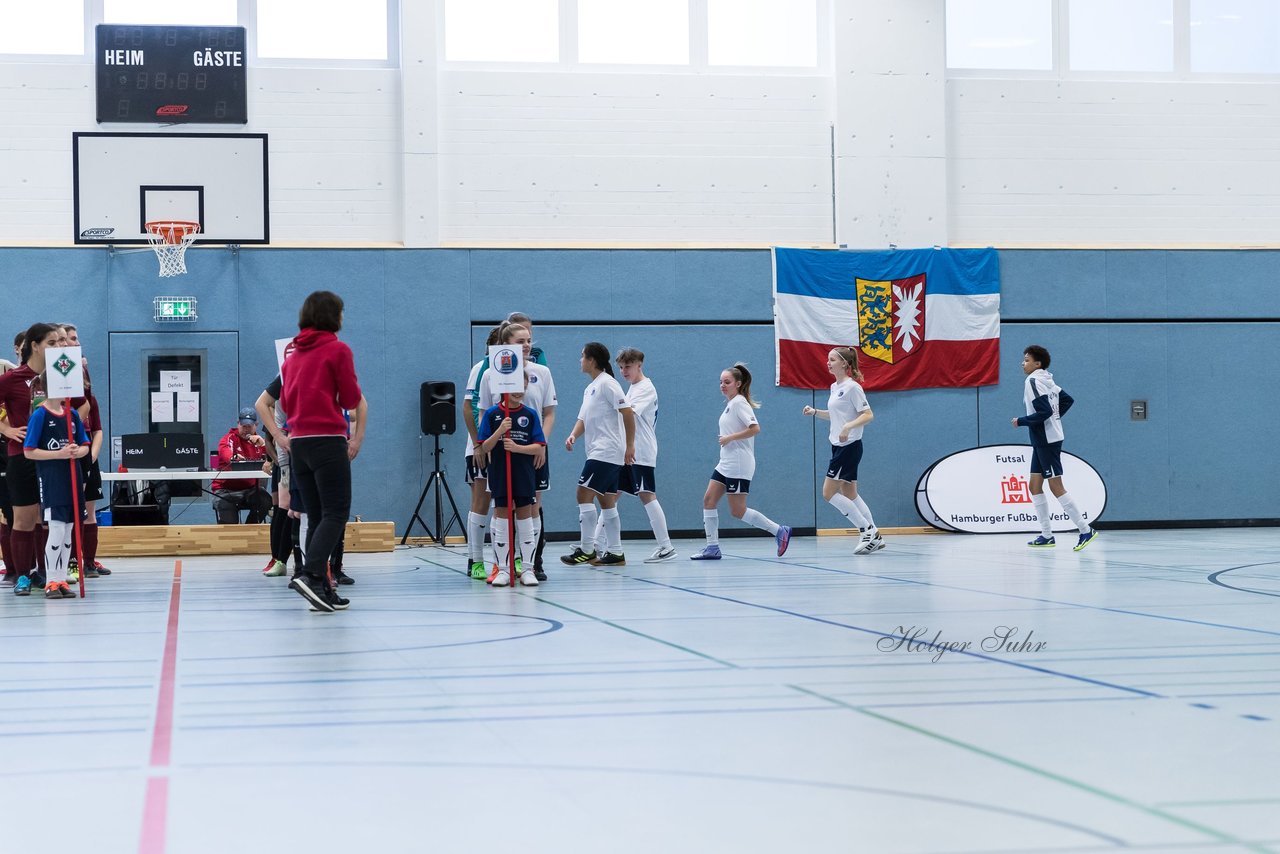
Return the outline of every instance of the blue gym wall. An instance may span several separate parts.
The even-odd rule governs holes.
[[[745,360],[757,378],[756,395],[763,403],[753,506],[779,521],[802,527],[836,527],[844,521],[816,495],[827,452],[824,430],[799,414],[814,394],[774,387],[770,257],[760,250],[193,250],[186,277],[160,281],[150,252],[18,248],[0,250],[0,291],[9,335],[40,319],[76,321],[99,384],[109,360],[126,360],[105,403],[108,435],[139,431],[141,387],[128,387],[133,355],[126,346],[108,348],[108,332],[160,332],[173,336],[175,347],[204,347],[203,332],[233,333],[238,363],[214,366],[210,379],[248,406],[276,371],[272,340],[295,332],[297,307],[308,292],[327,287],[348,302],[343,338],[351,344],[372,414],[367,442],[355,466],[355,513],[405,527],[431,464],[430,441],[419,436],[418,387],[425,379],[464,382],[489,324],[516,308],[535,317],[537,343],[547,350],[561,400],[547,510],[550,530],[577,529],[572,487],[583,455],[562,450],[585,384],[577,359],[584,341],[642,348],[661,396],[659,490],[672,529],[701,530],[700,497],[717,456],[718,373],[735,360]],[[1280,325],[1280,253],[1268,251],[1002,251],[1002,382],[980,390],[928,390],[870,395],[877,421],[868,429],[861,485],[882,526],[918,525],[911,492],[925,465],[967,446],[1023,440],[1008,420],[1021,411],[1021,348],[1034,341],[1052,350],[1055,376],[1078,400],[1066,423],[1068,449],[1095,464],[1109,485],[1105,522],[1279,518],[1280,501],[1265,485],[1275,480],[1270,437],[1280,408],[1264,374]],[[152,297],[172,293],[197,297],[199,322],[178,327],[153,322]],[[465,515],[467,494],[462,478],[460,433],[443,440],[450,483]],[[622,516],[629,531],[648,528],[638,502],[625,499]],[[233,423],[235,412],[210,413],[206,439],[213,441]],[[1149,421],[1129,421],[1129,400],[1148,400]]]

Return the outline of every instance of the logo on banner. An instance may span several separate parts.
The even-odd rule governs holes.
[[[889,364],[895,364],[920,351],[923,346],[926,280],[925,273],[903,279],[878,281],[858,278],[856,282],[859,343],[861,351],[870,357]]]
[[[514,351],[510,349],[503,349],[497,353],[496,358],[492,361],[492,365],[497,372],[504,375],[509,375],[513,373],[519,365],[519,361]]]
[[[1028,504],[1033,503],[1028,489],[1029,479],[1015,474],[1001,479],[1000,483],[1001,497],[1001,504]]]

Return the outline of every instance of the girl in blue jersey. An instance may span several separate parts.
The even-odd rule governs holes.
[[[28,422],[23,447],[26,459],[35,461],[39,483],[40,501],[49,530],[46,546],[46,562],[47,582],[43,591],[47,599],[74,598],[75,594],[69,589],[68,569],[76,514],[83,514],[85,508],[82,482],[77,482],[74,489],[68,460],[78,460],[90,453],[89,439],[77,412],[70,411],[73,438],[68,438],[67,414],[60,399],[50,399],[35,408]],[[15,588],[16,595],[28,595],[31,587],[30,576],[24,576]]]
[[[732,516],[774,535],[779,558],[787,551],[792,531],[790,526],[777,524],[757,511],[747,507],[747,497],[755,467],[754,438],[761,430],[753,411],[760,406],[750,397],[751,375],[743,363],[738,363],[720,375],[720,389],[726,400],[726,406],[719,420],[720,459],[711,477],[704,497],[703,512],[707,546],[690,558],[694,560],[719,560],[722,556],[718,540],[718,503],[727,493]]]
[[[862,532],[853,554],[867,554],[884,548],[884,541],[875,525],[869,508],[858,492],[858,466],[863,453],[862,439],[863,427],[875,418],[860,383],[863,377],[857,363],[857,353],[850,348],[835,348],[828,352],[827,367],[833,378],[826,411],[805,405],[802,414],[830,421],[829,439],[832,453],[823,486],[823,497]]]

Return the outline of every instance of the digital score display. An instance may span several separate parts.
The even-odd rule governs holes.
[[[149,26],[100,24],[96,28],[97,121],[159,124],[192,123],[247,124],[246,73],[246,31],[244,27]]]

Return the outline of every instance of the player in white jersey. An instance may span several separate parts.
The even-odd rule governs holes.
[[[864,426],[872,421],[874,416],[860,383],[863,377],[857,363],[857,352],[849,348],[835,348],[828,352],[827,367],[833,378],[826,411],[805,405],[802,414],[830,421],[829,437],[832,453],[823,486],[823,497],[862,532],[853,554],[865,554],[883,549],[885,544],[858,489],[858,466],[863,453],[862,436]]]
[[[658,412],[658,395],[653,383],[643,372],[644,353],[636,348],[628,348],[619,352],[615,360],[623,376],[630,383],[625,397],[634,411],[636,424],[635,463],[624,467],[620,479],[620,491],[638,496],[647,514],[658,546],[645,563],[658,563],[673,559],[677,554],[671,542],[665,514],[656,495],[656,467],[657,451],[656,420]],[[602,548],[603,526],[602,520],[597,526],[595,538],[598,552]]]
[[[580,525],[580,542],[570,554],[560,557],[568,565],[590,564],[600,566],[625,566],[625,558],[621,550],[621,523],[616,506],[621,468],[635,462],[635,419],[633,411],[612,373],[607,347],[597,342],[590,342],[583,347],[580,369],[592,379],[584,391],[582,405],[573,429],[564,446],[571,452],[578,437],[584,436],[587,447],[587,460],[578,481],[577,496]],[[607,540],[607,550],[602,556],[597,552],[594,541],[597,518],[594,501],[599,503]]]
[[[1049,371],[1050,355],[1046,348],[1031,344],[1024,351],[1022,366],[1026,379],[1024,387],[1024,404],[1027,415],[1012,419],[1013,427],[1028,426],[1032,448],[1031,470],[1028,484],[1042,533],[1027,544],[1035,548],[1050,548],[1056,545],[1052,532],[1047,498],[1043,493],[1044,480],[1048,480],[1050,489],[1079,532],[1078,541],[1073,550],[1080,551],[1096,538],[1097,533],[1083,518],[1062,481],[1061,449],[1064,436],[1060,419],[1073,405],[1073,398],[1055,384],[1053,376]]]
[[[482,449],[477,448],[479,416],[486,410],[479,407],[481,383],[488,364],[487,356],[475,364],[470,371],[461,403],[463,419],[468,435],[465,452],[465,479],[471,490],[471,503],[467,521],[468,572],[471,578],[484,581],[488,575],[485,568],[483,547],[486,530],[489,524],[491,499],[487,487],[486,456]],[[486,341],[486,347],[499,343],[500,326],[491,329]]]
[[[557,403],[557,397],[550,369],[544,365],[533,362],[531,358],[532,338],[530,330],[522,323],[506,322],[500,326],[498,335],[500,343],[522,346],[528,383],[523,403],[537,413],[541,420],[543,434],[549,444],[551,431],[554,426]],[[538,454],[535,459],[536,467],[537,497],[533,506],[533,521],[535,542],[541,541],[542,530],[541,493],[549,488],[549,461],[545,453]],[[479,397],[481,413],[500,403],[499,396],[493,392],[487,374],[480,384]],[[546,581],[546,575],[534,559],[535,563],[532,568],[538,581]],[[502,557],[497,557],[495,565],[502,564]]]
[[[694,560],[719,560],[722,556],[718,540],[718,501],[728,493],[731,515],[773,535],[777,545],[777,554],[780,558],[787,551],[792,531],[790,526],[777,524],[757,511],[747,507],[747,498],[755,468],[754,437],[761,431],[753,410],[760,406],[750,397],[751,375],[744,364],[738,363],[720,374],[720,390],[728,402],[719,420],[720,459],[708,484],[703,503],[704,528],[707,540],[705,548],[690,557]]]

